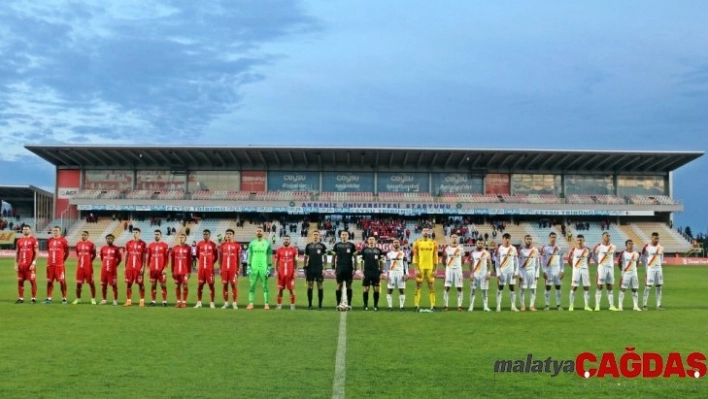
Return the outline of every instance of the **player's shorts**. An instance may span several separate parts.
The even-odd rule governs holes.
[[[499,271],[497,276],[498,282],[498,286],[502,287],[508,284],[508,285],[512,286],[516,284],[516,282],[514,276],[513,270],[506,270],[508,271],[501,270],[503,271]]]
[[[404,279],[404,275],[403,271],[389,271],[388,274],[387,283],[388,289],[405,289],[406,283]]]
[[[81,267],[77,266],[76,273],[76,279],[77,283],[93,283],[93,267],[89,265],[90,266],[85,266]]]
[[[238,275],[238,271],[234,269],[230,269],[222,268],[220,274],[222,282],[222,284],[235,284],[237,283]]]
[[[631,287],[634,291],[635,290],[639,288],[638,274],[637,276],[636,270],[635,272],[629,273],[622,273],[621,282],[621,289],[626,289]]]
[[[645,280],[645,284],[650,286],[653,285],[660,286],[658,285],[663,285],[663,273],[662,269],[647,269],[646,279]]]
[[[353,279],[353,271],[350,269],[337,269],[336,272],[336,280],[337,284],[341,284],[341,283],[345,282],[350,285]]]
[[[598,266],[597,271],[596,284],[615,284],[614,272],[613,267]]]
[[[470,287],[472,288],[486,290],[489,288],[489,280],[487,279],[485,274],[473,274],[470,280]]]
[[[198,270],[198,283],[201,284],[214,284],[214,270],[211,268],[204,268],[200,267]]]
[[[445,278],[444,287],[450,287],[454,286],[457,288],[463,288],[463,276],[461,268],[445,268]]]
[[[65,282],[65,266],[47,266],[47,281],[50,282],[56,281],[59,282]]]
[[[590,287],[589,269],[575,269],[574,267],[571,282],[571,286],[576,287],[582,284],[584,288],[585,287]]]
[[[546,286],[552,286],[550,285],[560,286],[562,281],[560,277],[561,272],[560,268],[555,267],[553,268],[547,268],[545,274]]]
[[[365,272],[362,279],[362,285],[365,287],[373,286],[375,287],[379,287],[380,285],[381,275],[378,273]]]
[[[143,284],[143,278],[144,278],[143,274],[140,269],[126,269],[125,274],[125,282],[129,284],[135,283],[140,285]]]
[[[323,280],[323,269],[321,268],[312,268],[312,266],[309,266],[309,267],[305,269],[305,277],[307,282],[322,282]]]
[[[421,268],[416,271],[416,282],[419,283],[426,282],[430,283],[434,283],[435,281],[435,276],[432,268]]]
[[[188,284],[189,274],[185,273],[183,274],[173,274],[172,276],[175,284]]]
[[[101,284],[110,285],[116,285],[117,283],[117,277],[116,272],[115,270],[109,271],[103,268],[101,268]]]
[[[294,280],[294,276],[292,273],[284,274],[278,273],[277,285],[279,289],[283,289],[294,290],[295,283]]]
[[[17,277],[19,282],[30,281],[32,282],[36,281],[36,269],[34,270],[30,270],[31,265],[24,266],[20,265],[18,268]]]
[[[536,289],[537,285],[536,272],[535,270],[528,270],[522,269],[519,271],[520,283],[520,288],[527,289]]]
[[[154,269],[150,269],[149,273],[150,275],[150,282],[154,284],[159,282],[161,284],[165,284],[166,282],[166,274],[163,274],[162,270]]]

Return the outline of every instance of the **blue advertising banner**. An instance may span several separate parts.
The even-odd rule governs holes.
[[[269,171],[267,175],[267,191],[319,191],[319,176],[318,172],[295,172]]]
[[[484,183],[482,177],[473,177],[465,173],[434,173],[432,177],[433,183],[432,195],[439,195],[449,193],[484,193]]]
[[[322,191],[331,192],[374,192],[374,176],[373,172],[323,172],[323,186]]]
[[[415,193],[429,193],[429,175],[425,173],[385,172],[378,172],[377,189],[378,192],[399,192],[404,193],[408,192]]]

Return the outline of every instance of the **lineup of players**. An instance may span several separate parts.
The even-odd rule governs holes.
[[[469,271],[469,311],[473,311],[478,291],[482,293],[482,309],[489,312],[488,293],[491,278],[497,278],[496,311],[501,312],[504,288],[509,286],[511,311],[536,311],[537,282],[542,275],[545,283],[544,310],[551,309],[551,292],[555,288],[555,309],[563,310],[561,292],[565,271],[564,255],[556,242],[556,233],[550,233],[547,244],[539,248],[532,245],[532,237],[527,235],[519,249],[511,244],[511,235],[503,234],[501,244],[487,249],[480,239],[468,254],[453,233],[440,258],[437,242],[431,238],[430,229],[424,227],[421,238],[412,245],[412,259],[407,259],[399,240],[394,240],[390,251],[384,253],[377,245],[375,237],[369,237],[364,248],[359,250],[349,239],[349,232],[343,231],[338,241],[329,252],[317,231],[313,233],[313,241],[305,246],[303,267],[307,286],[308,309],[313,309],[313,293],[315,282],[318,290],[317,308],[322,310],[326,255],[332,254],[335,271],[337,310],[352,310],[353,283],[357,268],[357,258],[361,257],[363,310],[379,310],[381,280],[387,281],[386,303],[388,310],[393,310],[393,292],[398,289],[399,297],[398,309],[404,310],[409,267],[415,270],[414,310],[420,312],[423,283],[427,284],[429,297],[427,312],[436,310],[435,278],[439,267],[445,268],[443,310],[449,309],[451,287],[455,287],[457,310],[463,311],[464,268]],[[151,244],[142,241],[140,229],[134,228],[132,239],[121,248],[116,246],[112,233],[105,236],[105,244],[98,250],[85,230],[75,248],[77,259],[75,304],[81,303],[83,284],[89,285],[92,304],[97,304],[92,262],[98,257],[100,261],[101,306],[107,304],[108,287],[112,288],[112,305],[118,305],[118,269],[123,261],[126,296],[123,306],[133,306],[133,284],[138,286],[139,307],[145,306],[145,274],[147,270],[151,289],[149,306],[157,306],[157,286],[161,291],[161,306],[168,307],[167,272],[171,275],[175,285],[176,308],[186,308],[193,259],[196,255],[197,293],[196,308],[202,308],[204,285],[209,287],[209,308],[215,308],[215,265],[219,264],[224,308],[238,309],[238,280],[242,247],[234,239],[234,230],[227,229],[223,243],[211,242],[211,232],[205,229],[194,256],[184,234],[178,235],[176,244],[171,248],[163,241],[161,231],[155,230]],[[602,293],[605,289],[610,311],[623,311],[625,290],[631,289],[634,311],[646,310],[651,288],[656,287],[656,309],[662,310],[663,252],[658,233],[652,233],[650,241],[637,253],[631,240],[625,241],[625,249],[620,251],[610,240],[610,233],[604,232],[600,243],[588,248],[580,234],[567,255],[571,276],[568,311],[574,311],[576,288],[583,286],[584,311],[601,311]],[[283,246],[274,251],[262,228],[257,228],[255,239],[249,243],[247,253],[250,281],[247,309],[253,309],[257,285],[261,281],[266,309],[270,309],[268,278],[275,263],[278,289],[276,307],[281,310],[284,290],[290,293],[290,308],[295,309],[295,278],[298,267],[298,249],[292,246],[289,235],[284,237]],[[25,281],[31,284],[31,303],[37,303],[37,266],[38,242],[27,225],[22,227],[22,237],[18,239],[15,266],[18,278],[18,305],[25,302]],[[53,303],[54,282],[59,282],[63,304],[68,304],[65,262],[70,254],[69,244],[57,226],[48,241],[46,304]],[[590,306],[590,280],[589,265],[592,261],[597,265],[595,307]],[[638,266],[644,264],[646,273],[642,308],[639,307],[639,285]],[[615,262],[620,272],[620,289],[616,306],[614,300]],[[517,305],[517,286],[519,290],[520,309]]]

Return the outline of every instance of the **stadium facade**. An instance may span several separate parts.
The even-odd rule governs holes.
[[[701,156],[704,152],[487,149],[422,148],[270,147],[99,146],[87,145],[26,145],[27,149],[57,167],[54,219],[77,219],[89,213],[116,212],[155,213],[196,212],[203,214],[250,213],[316,214],[465,215],[500,217],[532,222],[541,218],[552,218],[558,221],[608,219],[617,224],[629,221],[670,223],[673,213],[683,211],[683,204],[673,196],[673,171]]]

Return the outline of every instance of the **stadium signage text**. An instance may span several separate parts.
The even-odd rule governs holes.
[[[636,352],[635,347],[627,347],[621,356],[609,351],[598,355],[590,352],[580,353],[574,360],[556,360],[550,357],[543,359],[535,358],[532,354],[528,354],[524,359],[504,359],[495,361],[493,369],[495,373],[544,373],[554,377],[562,373],[574,373],[582,378],[639,378],[670,378],[674,377],[683,378],[703,378],[707,373],[706,356],[700,352],[693,352],[685,356],[677,352],[672,352],[665,356],[654,352]]]

